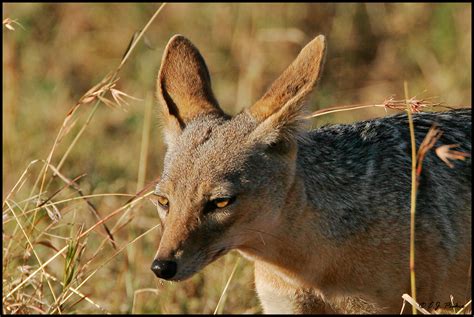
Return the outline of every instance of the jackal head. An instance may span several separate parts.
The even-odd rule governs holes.
[[[318,80],[325,54],[325,39],[320,35],[306,45],[294,61],[255,104],[232,117],[222,111],[212,91],[209,72],[203,58],[195,46],[183,36],[177,34],[169,42],[165,50],[157,81],[157,94],[161,107],[165,140],[167,147],[162,175],[155,191],[155,200],[163,228],[162,235],[158,251],[152,265],[152,270],[158,277],[170,280],[182,280],[190,277],[211,262],[233,249],[251,248],[262,231],[269,232],[279,221],[295,176],[297,147],[296,138],[301,121],[304,99],[312,91]]]

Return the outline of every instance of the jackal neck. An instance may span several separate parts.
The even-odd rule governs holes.
[[[297,173],[289,190],[283,207],[277,221],[263,230],[262,234],[258,235],[246,246],[239,248],[239,250],[243,256],[262,265],[268,265],[279,272],[284,277],[293,283],[304,284],[311,280],[304,276],[308,273],[308,267],[323,271],[325,267],[323,261],[324,255],[328,253],[324,242],[315,228],[318,221],[318,214],[314,212],[312,205],[308,202],[304,182],[304,177]]]

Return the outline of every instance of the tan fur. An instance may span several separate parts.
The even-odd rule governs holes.
[[[288,122],[291,116],[299,113],[297,107],[302,107],[304,99],[314,88],[322,71],[322,67],[325,55],[325,37],[321,35],[315,38],[302,49],[300,53],[290,66],[274,82],[265,94],[252,106],[248,110],[251,115],[259,121],[262,121],[273,115],[280,117],[282,122]]]
[[[157,91],[158,98],[163,106],[163,118],[168,121],[166,123],[167,128],[176,130],[184,128],[186,124],[194,119],[198,116],[213,113],[217,113],[222,114],[212,91],[210,78],[208,70],[202,57],[199,52],[190,41],[183,37],[177,35],[170,40],[163,55],[161,68],[158,76]],[[182,105],[179,109],[176,105]]]
[[[169,200],[169,209],[158,208],[164,229],[155,261],[175,261],[178,270],[170,280],[178,281],[188,278],[219,257],[233,249],[254,262],[256,287],[265,313],[297,313],[382,312],[399,314],[402,303],[402,293],[410,291],[408,268],[409,240],[409,226],[399,211],[392,212],[380,204],[368,219],[363,206],[350,206],[365,220],[338,228],[330,210],[319,210],[310,186],[323,175],[329,179],[336,168],[346,171],[346,162],[334,162],[329,169],[309,175],[312,165],[324,163],[303,152],[297,140],[304,100],[316,85],[322,69],[326,48],[324,36],[318,36],[305,47],[294,61],[255,104],[231,119],[220,108],[212,92],[209,73],[201,55],[191,42],[179,34],[172,38],[166,48],[157,82],[157,92],[161,105],[168,148],[162,177],[155,193]],[[453,245],[452,266],[447,266],[446,256],[439,247],[441,236],[432,223],[425,219],[417,240],[418,301],[448,301],[451,293],[460,303],[465,299],[470,263],[470,200],[460,210],[455,237],[460,245]],[[235,196],[235,202],[224,208],[205,211],[215,198]],[[346,188],[340,187],[339,198],[344,204]]]

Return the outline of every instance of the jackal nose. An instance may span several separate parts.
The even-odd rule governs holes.
[[[152,264],[151,269],[155,274],[158,278],[167,279],[169,279],[176,275],[177,267],[177,263],[173,261],[159,260],[155,259]]]

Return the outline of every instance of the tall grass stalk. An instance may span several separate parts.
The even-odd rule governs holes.
[[[116,196],[130,197],[134,197],[135,195],[130,194],[116,193],[105,193],[103,194],[96,194],[86,195],[78,197],[72,197],[70,198],[49,203],[48,206],[55,206],[57,205],[84,199],[85,198],[107,197]],[[23,210],[21,214],[17,215],[18,217],[25,216],[42,208],[44,207],[42,206],[38,207],[35,207],[29,210],[24,211]],[[8,223],[14,219],[8,219],[3,222],[4,225]]]
[[[93,230],[98,226],[105,222],[116,215],[120,212],[129,207],[129,205],[143,199],[152,194],[152,192],[149,192],[141,196],[135,196],[134,199],[129,200],[126,204],[112,212],[100,221],[96,223],[89,228],[80,235],[77,239],[80,239],[86,236]],[[12,290],[8,294],[3,297],[3,301],[12,295],[17,291],[31,279],[40,271],[57,257],[61,254],[68,249],[68,244],[58,251],[58,252],[45,262],[37,269],[32,273],[24,280],[20,283]]]
[[[4,207],[6,202],[9,198],[15,194],[15,192],[19,190],[19,188],[21,188],[20,184],[23,184],[24,182],[22,183],[23,180],[30,168],[30,167],[39,161],[38,159],[31,161],[25,169],[24,171],[17,182],[15,184],[11,190],[9,192],[5,198],[2,203],[2,208]]]
[[[150,137],[152,112],[153,101],[153,97],[149,94],[146,99],[145,106],[144,121],[142,133],[141,143],[139,164],[137,186],[137,192],[143,187],[145,183],[145,179],[147,164],[147,157],[149,145],[149,141]]]
[[[165,6],[167,3],[163,3],[155,12],[145,26],[136,37],[134,35],[132,42],[118,66],[111,76],[106,76],[102,82],[106,82],[105,85],[109,85],[114,83],[120,71],[136,46],[152,23]],[[65,160],[65,159],[90,122],[98,107],[101,101],[104,101],[103,95],[109,90],[105,89],[96,95],[97,100],[86,121],[63,156],[58,166],[61,167]],[[82,99],[87,96],[85,95],[71,110],[66,117],[56,138],[47,159],[47,164],[50,164],[52,159],[53,154],[58,144],[64,133],[63,131],[67,128],[67,124],[74,113],[82,103]],[[47,169],[47,165],[45,165],[40,175],[42,174],[42,179],[40,189],[39,191],[42,192],[46,177]],[[34,189],[36,186],[33,187],[33,191]],[[39,204],[40,199],[38,199]]]
[[[222,292],[213,314],[215,315],[219,312],[222,312],[223,307],[227,290],[233,277],[240,262],[241,258],[240,256],[236,261],[232,271]]]
[[[145,288],[143,289],[139,289],[134,291],[134,294],[132,307],[131,314],[133,314],[137,313],[136,310],[136,304],[138,300],[138,295],[142,293],[149,292],[153,293],[157,295],[159,292],[157,289],[153,288]]]
[[[137,192],[144,187],[147,164],[147,159],[149,144],[149,139],[151,127],[151,123],[153,100],[153,96],[149,93],[145,100],[145,105],[144,120],[142,132],[137,181],[137,186],[136,190]],[[133,277],[135,274],[135,261],[138,257],[140,250],[131,245],[127,249],[127,265],[128,269],[125,273],[125,284],[128,297],[132,304],[132,312],[134,311],[135,299],[136,294],[133,290],[135,286]],[[136,229],[132,226],[128,226],[128,240],[132,239],[136,234]]]
[[[406,110],[408,118],[409,124],[411,144],[412,167],[411,172],[411,188],[410,211],[410,257],[409,261],[410,275],[411,292],[411,296],[416,303],[416,288],[415,265],[415,214],[416,208],[417,186],[416,165],[417,161],[417,157],[414,126],[412,115],[408,100],[408,86],[406,81],[404,81],[404,89],[406,101],[407,110]],[[417,310],[415,306],[412,305],[412,313],[417,315]]]
[[[140,31],[138,35],[133,37],[131,43],[127,49],[120,63],[110,78],[107,82],[107,84],[111,84],[115,81],[120,71],[136,46],[144,34],[155,19],[165,6],[168,3],[162,3],[162,5],[158,8],[142,30]],[[89,124],[97,109],[101,101],[105,100],[101,97],[108,91],[104,90],[104,91],[97,95],[97,100],[86,121],[64,154],[60,161],[57,168],[59,170],[62,166],[68,155],[74,146]],[[51,156],[56,144],[56,141],[50,154]],[[59,132],[58,137],[63,134]],[[44,181],[45,173],[43,176],[43,183]],[[107,75],[103,81],[108,77]],[[65,118],[68,119],[69,115]]]
[[[78,290],[93,276],[102,268],[112,260],[126,248],[140,239],[161,225],[157,224],[142,234],[137,237],[133,240],[129,242],[124,246],[120,248],[110,257],[106,260],[88,275],[75,289]],[[72,292],[62,300],[57,306],[58,307],[65,303],[74,293]],[[56,312],[53,309],[52,313]]]
[[[418,311],[419,311],[423,314],[428,315],[431,313],[429,312],[418,304],[414,298],[407,294],[403,294],[402,296],[403,300],[407,302],[411,305],[413,310]],[[416,312],[412,313],[415,314],[416,314]]]
[[[30,240],[28,236],[16,214],[13,207],[7,201],[6,203],[16,220],[18,225],[22,232],[25,238],[33,252],[39,264],[43,271],[45,274],[45,270],[38,255],[35,250],[33,245]],[[52,286],[48,278],[46,278],[47,283],[54,300],[58,300]],[[61,313],[61,311],[58,307],[58,312]]]
[[[107,314],[110,314],[107,310],[95,302],[87,296],[79,291],[75,288],[70,286],[66,286],[69,290],[88,302],[93,305],[97,308],[103,312]],[[65,286],[63,282],[59,281],[57,278],[50,274],[46,272],[43,273],[47,276],[46,277],[56,282],[59,282],[63,287]]]
[[[108,90],[104,88],[112,89],[120,71],[147,30],[167,3],[163,3],[155,12],[138,35],[133,37],[132,42],[127,49],[120,63],[111,76],[106,76],[101,82],[86,93],[71,109],[67,114],[55,139],[53,145],[43,166],[31,190],[31,198],[39,183],[39,193],[37,199],[36,207],[44,205],[41,198],[45,185],[47,173],[52,161],[54,152],[64,135],[71,130],[73,123],[71,125],[71,119],[74,114],[81,105],[96,99],[96,102],[87,119],[63,155],[47,186],[49,185],[54,177],[59,174],[59,170],[63,165],[69,154],[90,123],[101,101],[104,102],[103,96]],[[68,250],[68,246],[64,247],[44,263],[41,263],[26,232],[22,226],[12,208],[10,208],[28,241],[39,263],[40,267],[12,289],[7,295],[3,297],[4,301],[23,286],[41,270],[44,271],[45,266],[55,259],[58,255]],[[8,200],[23,183],[22,181],[32,164],[38,161],[33,161],[29,165],[16,184],[3,201],[3,205],[8,204]],[[79,236],[78,240],[86,235],[93,228],[100,224],[105,224],[105,220],[109,219],[112,214],[117,214],[119,210],[102,219],[96,215],[99,221],[93,226]],[[30,230],[30,236],[33,232],[39,208],[35,208],[32,223]],[[55,302],[59,302],[48,278],[47,281]],[[31,200],[28,199],[22,213],[27,209]],[[55,309],[61,314],[60,303]],[[134,202],[133,198],[130,203]],[[113,94],[114,98],[117,96]]]

